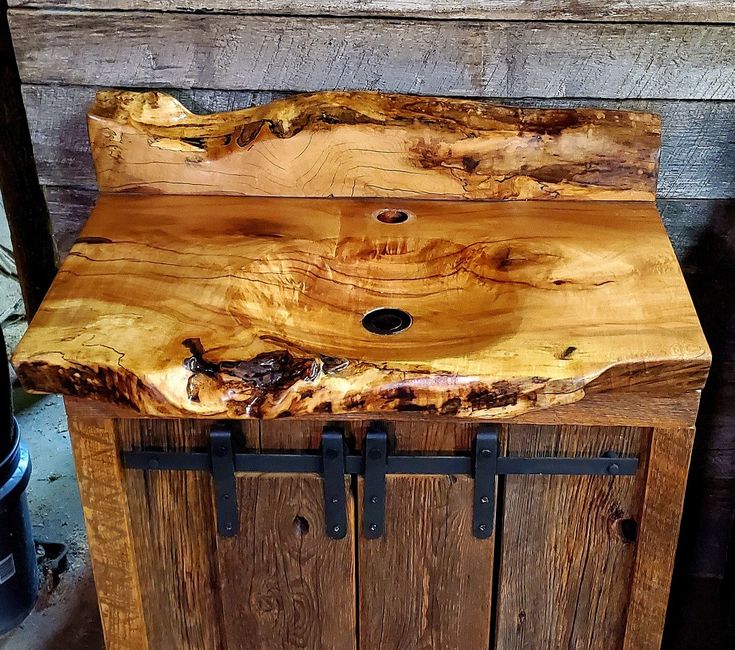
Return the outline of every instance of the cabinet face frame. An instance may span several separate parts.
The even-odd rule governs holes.
[[[502,455],[591,455],[610,449],[641,458],[635,477],[498,476],[496,533],[486,541],[471,534],[473,480],[469,477],[388,475],[385,534],[378,540],[366,540],[361,532],[362,478],[345,482],[348,507],[348,534],[345,540],[329,540],[324,533],[320,476],[237,474],[241,535],[227,539],[217,536],[210,476],[193,472],[146,473],[121,467],[120,451],[154,440],[172,449],[202,446],[211,421],[92,418],[74,414],[72,405],[70,423],[105,634],[109,647],[236,647],[246,637],[257,647],[282,647],[305,642],[314,647],[414,647],[513,648],[528,643],[577,643],[582,647],[610,647],[611,639],[625,648],[658,648],[663,627],[691,440],[692,429],[514,424],[501,426]],[[468,451],[477,422],[411,420],[394,422],[390,428],[396,451]],[[315,449],[324,422],[304,420],[240,421],[247,446],[271,449]],[[342,421],[358,446],[369,421]],[[578,601],[582,603],[575,616],[566,610]],[[578,517],[583,506],[592,517]]]

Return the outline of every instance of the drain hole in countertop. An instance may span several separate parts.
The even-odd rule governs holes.
[[[369,312],[362,318],[362,324],[365,329],[375,334],[382,335],[389,335],[396,334],[405,330],[412,325],[412,316],[407,312],[399,309],[391,308],[379,308]]]
[[[391,224],[398,224],[406,222],[410,217],[409,213],[403,210],[391,209],[383,209],[376,214],[376,219],[382,223]]]

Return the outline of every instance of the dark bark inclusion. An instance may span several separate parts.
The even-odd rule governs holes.
[[[315,359],[298,359],[285,350],[262,353],[247,361],[229,361],[211,362],[205,359],[205,351],[199,338],[190,338],[182,341],[193,355],[184,360],[184,366],[194,373],[200,373],[214,378],[231,377],[240,380],[256,389],[272,391],[287,387],[300,380],[313,380],[319,374],[319,367]]]
[[[278,397],[299,381],[314,381],[321,374],[327,375],[340,372],[350,366],[350,360],[331,357],[303,358],[294,357],[288,350],[278,350],[259,354],[249,360],[212,362],[205,358],[206,352],[199,338],[190,338],[182,341],[192,354],[184,360],[184,366],[192,373],[187,388],[188,397],[193,402],[199,402],[199,387],[197,377],[203,375],[215,381],[223,393],[239,388],[250,393],[246,402],[228,401],[230,411],[257,417],[262,415],[261,408],[267,397]],[[463,397],[452,395],[437,404],[428,402],[434,395],[418,394],[409,386],[394,386],[366,394],[347,393],[341,401],[342,408],[336,408],[331,401],[321,401],[305,412],[324,413],[375,410],[369,406],[400,412],[417,412],[447,416],[457,415],[463,411],[473,411],[513,406],[524,400],[534,403],[537,398],[535,390],[524,391],[509,381],[499,381],[488,385],[474,384]],[[316,389],[308,388],[299,395],[299,400],[309,400],[318,395]],[[530,383],[541,388],[549,378],[533,377]],[[293,414],[289,411],[278,413],[278,417],[286,417]],[[451,376],[451,372],[434,374]]]

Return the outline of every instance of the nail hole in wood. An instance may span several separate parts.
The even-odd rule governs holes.
[[[379,308],[369,312],[362,318],[362,324],[364,328],[373,333],[380,335],[389,335],[396,334],[408,328],[412,323],[412,318],[409,313],[399,309],[389,308]]]
[[[390,224],[398,224],[406,222],[410,217],[409,213],[403,210],[391,209],[383,209],[376,214],[377,220],[383,223]]]
[[[304,517],[300,516],[296,516],[294,519],[293,524],[294,531],[296,535],[305,535],[309,533],[310,527],[308,521]]]

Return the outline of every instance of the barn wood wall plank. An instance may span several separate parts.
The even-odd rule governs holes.
[[[735,50],[731,46],[731,27],[714,24],[577,23],[442,21],[317,17],[247,16],[234,20],[228,15],[143,12],[60,11],[16,9],[9,13],[20,74],[24,82],[125,86],[308,91],[344,87],[407,93],[456,96],[735,99]]]
[[[271,13],[297,15],[424,17],[438,19],[543,20],[547,21],[576,20],[683,22],[735,22],[735,9],[729,0],[590,0],[537,0],[530,4],[527,0],[248,0],[210,0],[204,4],[201,0],[108,0],[103,8],[113,10],[139,10],[187,12],[199,11],[206,7],[207,11],[237,14],[252,14]],[[87,9],[102,9],[100,0],[9,0],[9,6],[16,7]]]

